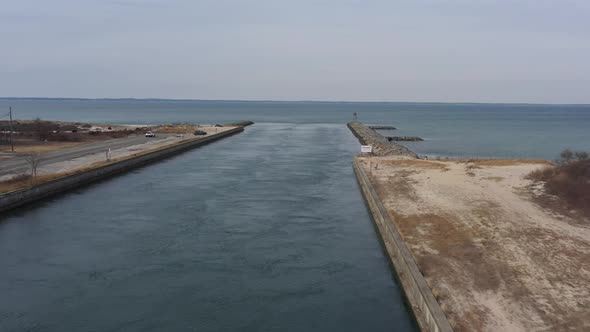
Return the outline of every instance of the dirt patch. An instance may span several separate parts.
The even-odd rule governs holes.
[[[414,190],[409,177],[414,171],[405,170],[401,170],[383,180],[385,180],[385,185],[381,186],[377,186],[376,189],[379,195],[388,193],[387,188],[392,187],[396,188],[395,194],[393,198],[399,198],[414,197]],[[369,178],[373,177],[370,173]]]
[[[512,166],[520,164],[528,164],[547,165],[551,165],[551,162],[543,159],[534,159],[520,158],[500,159],[496,159],[464,158],[449,158],[445,159],[441,159],[455,162],[466,163],[471,163],[477,166]]]
[[[448,170],[447,165],[441,162],[430,161],[417,159],[409,159],[389,160],[385,159],[381,160],[375,162],[381,163],[395,167],[415,167],[421,169],[431,169]]]
[[[483,179],[491,181],[499,182],[503,180],[505,178],[498,176],[490,176],[488,177],[484,177]]]
[[[74,146],[86,143],[84,142],[42,142],[29,140],[25,141],[21,140],[15,144],[15,153],[40,153],[52,151]],[[11,151],[11,146],[1,146],[0,151]]]

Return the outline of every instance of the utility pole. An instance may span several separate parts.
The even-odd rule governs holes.
[[[14,151],[13,134],[12,117],[12,109],[13,108],[9,107],[9,116],[10,122],[9,120],[10,132],[10,137],[11,149],[13,153]]]

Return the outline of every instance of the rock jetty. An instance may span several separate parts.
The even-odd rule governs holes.
[[[368,127],[374,130],[396,130],[397,128],[392,126],[380,125],[369,125]]]
[[[409,149],[399,144],[390,141],[384,136],[367,126],[357,121],[354,121],[347,124],[348,127],[351,131],[363,145],[371,145],[373,148],[373,154],[380,156],[404,156],[418,158],[418,155]]]
[[[422,138],[414,136],[394,136],[390,137],[386,137],[388,141],[425,141]]]
[[[236,122],[228,123],[221,126],[230,126],[241,127],[245,127],[251,125],[255,124],[254,123],[253,121],[238,121]]]

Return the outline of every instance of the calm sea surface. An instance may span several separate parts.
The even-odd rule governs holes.
[[[554,158],[563,147],[589,149],[590,106],[551,106],[434,104],[147,101],[0,100],[0,114],[11,105],[16,117],[95,122],[134,123],[190,122],[221,123],[244,119],[258,122],[243,133],[99,183],[0,216],[0,331],[406,331],[415,329],[379,243],[352,173],[351,161],[359,144],[344,125],[356,111],[363,122],[398,126],[390,135],[417,135],[427,140],[409,146],[420,154],[505,157],[516,156]]]
[[[450,156],[518,157],[535,157],[553,159],[566,147],[590,150],[590,105],[527,105],[471,104],[403,103],[351,103],[195,101],[145,100],[20,100],[0,99],[0,114],[8,111],[8,106],[13,106],[16,117],[32,119],[38,117],[43,119],[124,123],[162,123],[185,122],[222,123],[243,119],[263,123],[320,123],[343,124],[350,121],[354,112],[358,113],[360,121],[370,124],[388,124],[396,126],[398,130],[384,133],[393,136],[411,135],[425,138],[425,142],[406,144],[420,154]]]
[[[114,178],[0,216],[0,331],[411,331],[414,327],[382,250],[352,173],[351,161],[358,148],[358,143],[345,126],[334,124],[269,124],[261,123],[247,128],[245,132]]]

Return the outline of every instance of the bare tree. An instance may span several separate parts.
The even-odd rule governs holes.
[[[34,121],[34,128],[39,140],[42,141],[46,140],[48,138],[51,131],[51,126],[49,122],[41,120],[40,118],[36,118]]]
[[[37,153],[30,153],[32,154],[27,155],[25,159],[31,168],[31,181],[32,185],[34,185],[36,181],[37,174],[37,170],[41,160],[40,155]]]

